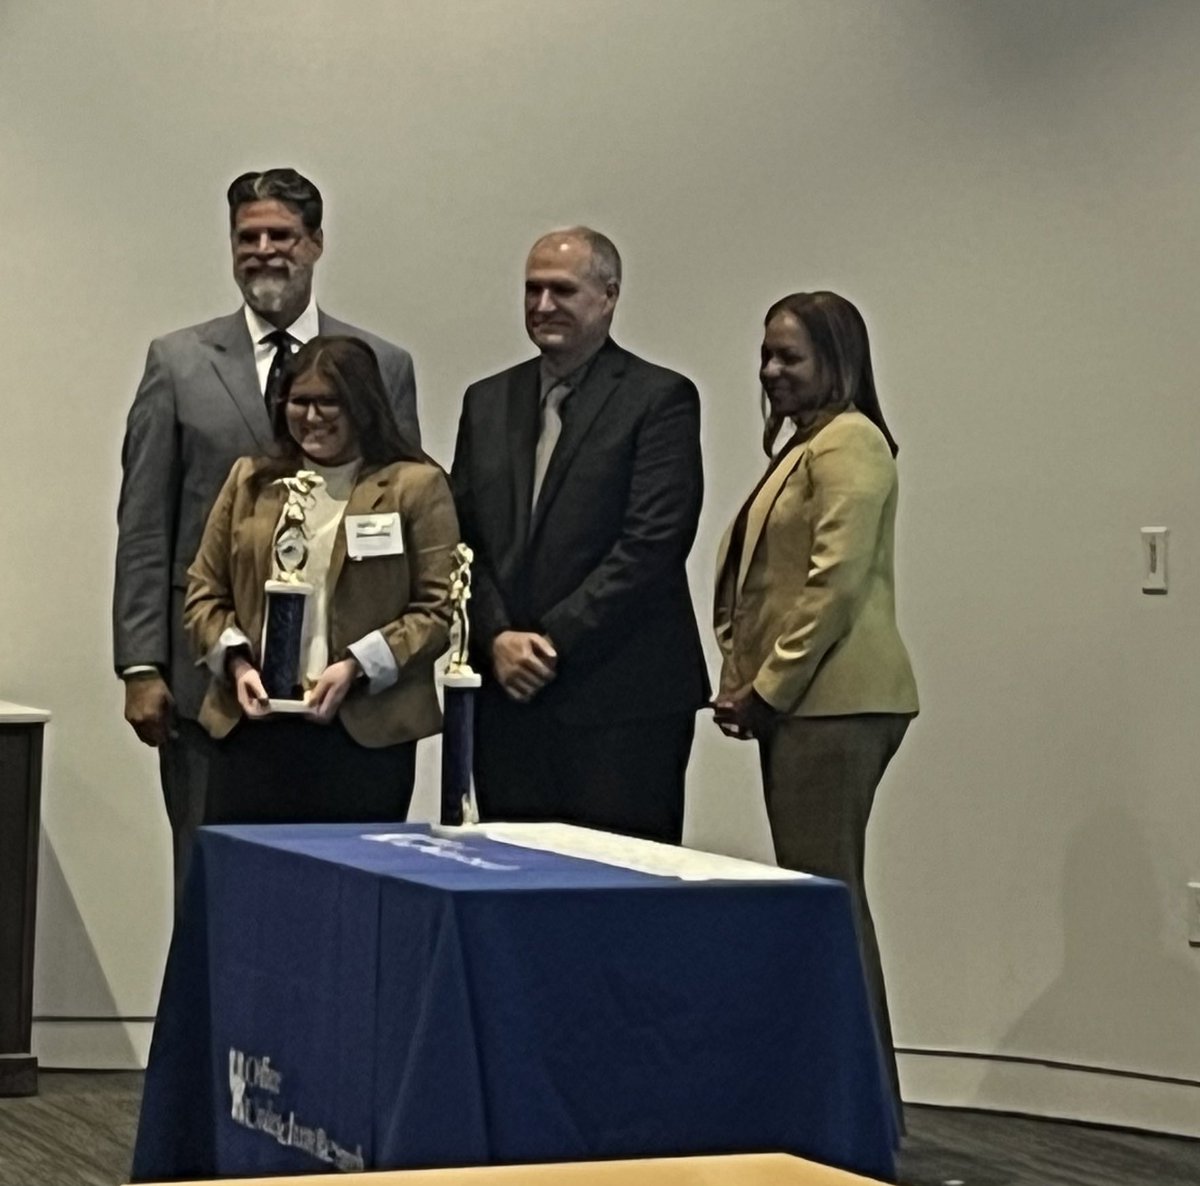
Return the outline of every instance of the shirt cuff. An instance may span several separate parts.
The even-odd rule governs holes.
[[[222,633],[213,647],[203,659],[203,663],[218,678],[226,678],[226,660],[229,651],[241,647],[252,649],[250,641],[244,633],[236,627],[227,627]]]
[[[398,667],[394,656],[381,631],[376,630],[349,646],[348,650],[358,662],[368,680],[368,694],[375,694],[384,690],[397,682],[399,675]]]
[[[159,669],[156,665],[150,664],[137,664],[128,666],[122,669],[119,674],[121,679],[126,679],[135,676],[147,674],[161,674]]]

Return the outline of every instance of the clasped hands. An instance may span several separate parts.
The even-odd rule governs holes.
[[[725,735],[738,740],[751,740],[764,735],[769,729],[776,715],[770,705],[754,692],[752,685],[748,685],[736,691],[718,695],[711,703],[714,713],[714,721]]]
[[[507,630],[496,635],[492,643],[492,660],[495,677],[507,695],[517,702],[526,703],[557,677],[557,653],[550,639],[535,632]]]
[[[332,722],[356,679],[363,673],[356,658],[350,657],[327,666],[303,698],[310,707],[304,718],[318,724],[328,724]],[[271,715],[267,695],[258,670],[244,653],[239,651],[230,656],[227,667],[240,706],[248,719],[261,719]]]

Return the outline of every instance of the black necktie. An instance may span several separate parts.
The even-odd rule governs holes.
[[[267,376],[264,395],[268,414],[273,415],[275,406],[283,380],[286,365],[291,354],[291,345],[295,340],[286,330],[274,330],[261,340],[276,347]]]

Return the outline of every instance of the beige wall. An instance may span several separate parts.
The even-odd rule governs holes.
[[[794,288],[833,287],[859,302],[873,331],[882,398],[901,446],[900,603],[925,709],[887,782],[873,823],[871,881],[903,1048],[1031,1058],[1139,1073],[1133,1080],[1025,1064],[905,1055],[909,1096],[1063,1112],[1198,1132],[1200,952],[1186,946],[1183,885],[1199,874],[1200,568],[1197,361],[1200,5],[1127,1],[772,0],[430,0],[280,3],[12,0],[0,7],[0,351],[7,371],[0,471],[0,697],[51,708],[36,1000],[43,1060],[68,1065],[137,1061],[147,1026],[53,1019],[151,1016],[168,932],[168,839],[152,759],[121,723],[119,686],[109,673],[108,613],[122,422],[151,336],[236,307],[223,238],[223,185],[241,169],[294,162],[317,179],[328,195],[327,248],[318,283],[326,307],[407,345],[415,355],[427,444],[447,462],[464,384],[523,356],[518,269],[531,237],[551,225],[586,220],[610,232],[628,259],[616,333],[623,344],[693,375],[704,396],[708,497],[691,573],[703,617],[718,532],[757,473],[756,347],[765,306]],[[690,841],[749,856],[768,852],[752,754],[702,724],[691,771]],[[1170,525],[1172,591],[1163,599],[1139,593],[1139,526]]]

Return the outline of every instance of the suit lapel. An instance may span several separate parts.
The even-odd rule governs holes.
[[[533,528],[536,534],[563,483],[571,463],[592,425],[620,383],[626,368],[625,354],[609,341],[597,354],[581,386],[570,395],[560,437],[551,456],[539,496]]]
[[[246,624],[251,633],[252,642],[256,648],[260,645],[265,602],[264,580],[274,579],[276,566],[273,552],[274,536],[286,494],[282,487],[268,483],[260,491],[254,501],[250,534],[253,552],[253,563],[244,569],[250,586],[242,588],[240,601],[255,608]]]
[[[763,484],[748,511],[745,534],[739,564],[735,592],[740,593],[760,537],[770,512],[784,485],[807,451],[807,443],[793,447],[788,456],[782,459]],[[728,549],[728,536],[723,546]]]
[[[212,324],[207,335],[207,344],[211,349],[211,360],[218,377],[241,414],[250,433],[261,450],[266,451],[272,443],[272,433],[269,419],[262,396],[255,364],[253,346],[243,312],[240,310],[226,318],[219,319]]]
[[[388,486],[388,481],[384,470],[376,470],[364,476],[360,474],[347,502],[333,542],[326,586],[331,593],[335,589],[347,556],[346,539],[346,522],[349,516],[370,514],[376,511],[384,501]]]
[[[512,480],[512,532],[510,538],[518,553],[523,550],[529,531],[534,462],[540,423],[540,389],[538,361],[534,359],[512,374],[505,396],[507,405],[505,410],[508,451],[511,461],[509,470]]]

